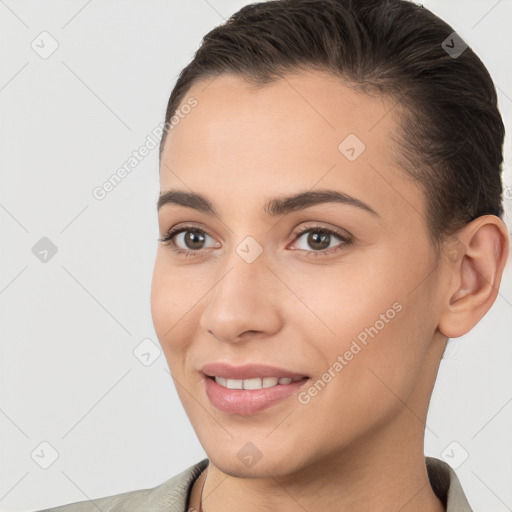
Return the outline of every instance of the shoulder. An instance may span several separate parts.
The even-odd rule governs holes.
[[[40,512],[96,512],[100,510],[104,512],[134,512],[140,510],[147,512],[185,512],[189,494],[193,483],[208,464],[208,459],[204,459],[154,488],[132,491],[112,496],[69,504],[39,511]]]

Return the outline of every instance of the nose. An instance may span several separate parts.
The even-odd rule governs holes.
[[[282,327],[283,323],[282,304],[282,293],[287,290],[267,265],[266,259],[262,253],[255,261],[248,263],[234,251],[226,266],[222,266],[222,273],[218,278],[213,290],[205,296],[206,304],[200,318],[200,327],[218,340],[229,343],[234,343],[257,337],[266,338],[276,334]]]

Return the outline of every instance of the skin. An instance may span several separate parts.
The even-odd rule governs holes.
[[[445,509],[429,485],[423,448],[427,409],[447,337],[458,337],[469,331],[487,312],[495,300],[508,253],[508,232],[500,218],[484,215],[466,226],[436,254],[428,239],[424,194],[394,162],[399,148],[392,144],[390,135],[398,129],[398,117],[392,101],[359,92],[325,73],[300,71],[256,89],[239,77],[227,75],[195,83],[184,98],[195,97],[199,104],[169,132],[162,157],[160,175],[161,193],[172,188],[206,195],[219,214],[213,217],[181,205],[164,204],[157,215],[162,237],[173,227],[194,222],[203,230],[205,253],[190,258],[174,253],[168,244],[159,243],[152,282],[151,303],[154,325],[184,408],[210,461],[203,493],[203,508],[209,512],[254,511],[441,511]],[[358,334],[378,320],[396,302],[403,307],[322,390],[305,405],[294,395],[250,417],[219,412],[207,399],[200,369],[207,362],[254,363],[270,364],[308,375],[313,383],[347,351]],[[326,203],[267,219],[261,207],[267,200],[305,190],[335,189],[367,203],[378,215],[348,204]],[[307,256],[306,251],[320,251],[304,234],[294,237],[294,231],[316,225],[349,233],[354,241],[348,245],[331,235],[331,254]],[[337,147],[352,132],[367,146],[357,159],[350,162]],[[264,250],[254,262],[248,264],[235,250],[250,235]],[[251,468],[238,459],[238,451],[250,441],[262,456]],[[174,240],[183,249],[192,250],[179,234]]]

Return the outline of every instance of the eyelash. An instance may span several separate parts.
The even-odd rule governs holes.
[[[352,238],[336,230],[330,229],[317,225],[312,225],[294,233],[294,241],[306,233],[313,231],[319,231],[325,234],[333,235],[341,240],[342,246],[338,246],[318,251],[310,250],[312,251],[298,250],[305,251],[306,257],[318,257],[337,252],[344,246],[348,246],[353,244]],[[178,248],[173,238],[182,232],[191,231],[196,231],[210,236],[207,232],[197,226],[191,225],[170,229],[166,235],[157,239],[162,243],[169,246],[173,252],[188,257],[196,257],[201,255],[205,252],[210,248],[195,250],[187,250]]]

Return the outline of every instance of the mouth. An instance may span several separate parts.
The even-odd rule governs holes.
[[[217,409],[225,413],[245,416],[258,413],[272,406],[283,402],[287,398],[295,394],[310,380],[309,376],[280,368],[263,365],[232,366],[225,363],[212,363],[202,367],[206,394],[212,405]]]
[[[288,377],[259,377],[247,379],[233,379],[217,376],[208,376],[208,378],[213,379],[216,383],[225,388],[235,390],[235,389],[242,390],[255,390],[274,387],[278,385],[287,385],[293,382],[297,382],[308,378],[307,376],[290,378]]]
[[[249,364],[237,366],[222,362],[210,363],[203,366],[200,371],[208,377],[218,377],[233,380],[246,380],[272,378],[283,379],[290,379],[295,380],[299,378],[309,377],[304,373],[297,372],[274,366],[259,364]]]

